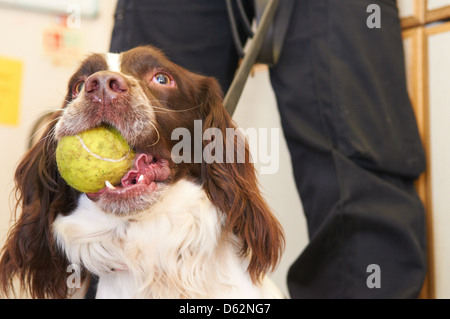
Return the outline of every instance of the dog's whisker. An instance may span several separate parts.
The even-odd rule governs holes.
[[[155,130],[157,135],[157,139],[156,142],[152,143],[154,144],[152,144],[148,146],[153,146],[157,144],[160,140],[160,135],[159,131],[155,125],[150,121],[149,123],[153,126]]]
[[[200,104],[193,107],[181,110],[166,109],[164,108],[153,105],[152,104],[152,108],[160,110],[159,112],[157,111],[153,111],[156,113],[171,112],[175,113],[178,112],[184,112],[192,110],[197,108],[200,107]]]
[[[53,123],[57,122],[62,117],[60,116],[48,122],[47,122],[34,132],[32,136],[31,135],[27,142],[28,143],[30,143],[35,137],[37,135],[43,131],[43,130],[47,129],[48,125],[50,125]],[[53,125],[50,130],[47,136],[42,136],[40,140],[45,140],[46,138],[53,137],[53,132],[55,128]]]
[[[38,115],[44,116],[48,114],[50,114],[59,111],[63,109],[63,107],[51,107],[53,108],[37,109],[30,112],[33,112],[35,114],[40,114]]]
[[[39,122],[46,118],[47,116],[59,111],[63,109],[61,108],[53,108],[49,109],[44,110],[46,111],[39,110],[35,110],[30,112],[32,113],[31,118],[24,121],[23,125],[28,126]]]
[[[55,126],[52,126],[47,135],[42,137],[40,140],[41,141],[43,141],[48,142],[45,140],[50,139],[55,140],[54,138]],[[47,152],[49,148],[51,143],[46,143],[47,147]],[[59,121],[59,118],[58,119]]]

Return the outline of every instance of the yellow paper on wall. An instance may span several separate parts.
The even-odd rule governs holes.
[[[20,97],[22,78],[22,73],[23,65],[22,61],[0,56],[0,124],[13,125],[18,125],[20,104]]]

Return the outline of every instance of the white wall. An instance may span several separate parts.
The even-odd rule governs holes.
[[[15,167],[26,149],[26,146],[33,123],[44,112],[61,106],[65,93],[67,82],[77,65],[61,67],[54,66],[42,50],[42,32],[57,19],[54,15],[24,11],[0,6],[0,27],[3,31],[0,43],[0,55],[22,60],[24,64],[24,72],[21,99],[20,124],[16,127],[0,125],[0,142],[3,150],[7,150],[0,158],[0,245],[10,225],[11,207],[10,195],[13,185],[13,175]],[[280,147],[280,160],[279,171],[275,174],[261,176],[260,181],[269,203],[281,221],[285,229],[287,240],[287,248],[283,259],[278,269],[273,275],[274,282],[287,294],[286,275],[288,267],[307,243],[307,233],[300,200],[295,189],[290,163],[284,139],[282,139]],[[241,127],[246,128],[251,127],[276,128],[280,127],[275,100],[268,79],[267,71],[262,70],[248,81],[234,118]],[[110,37],[113,21],[113,13],[116,1],[100,0],[100,16],[97,20],[81,19],[81,30],[83,37],[83,55],[92,52],[103,52],[109,47]]]

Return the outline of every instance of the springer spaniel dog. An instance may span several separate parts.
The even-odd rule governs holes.
[[[86,59],[70,80],[64,106],[51,116],[40,139],[24,156],[15,173],[16,213],[18,217],[7,238],[0,262],[0,291],[8,295],[16,282],[34,298],[69,298],[75,292],[68,284],[69,265],[79,265],[81,281],[86,284],[92,274],[99,276],[96,298],[249,298],[282,297],[265,275],[277,265],[284,247],[284,237],[281,227],[260,193],[254,167],[250,160],[247,142],[238,134],[226,138],[205,134],[200,143],[192,137],[192,152],[182,149],[183,162],[173,156],[173,148],[179,141],[171,136],[178,127],[194,136],[196,123],[202,123],[200,134],[209,128],[216,128],[225,134],[227,128],[237,128],[223,107],[221,90],[216,79],[195,74],[171,62],[158,49],[148,46],[136,48],[120,54],[93,54]],[[109,185],[97,193],[84,194],[73,189],[63,180],[58,171],[55,156],[58,141],[63,137],[77,134],[100,125],[111,125],[120,132],[136,153],[134,166],[122,179],[120,185]],[[196,156],[212,146],[227,150],[212,161]],[[229,161],[230,152],[237,152],[240,144],[245,148],[245,161]]]

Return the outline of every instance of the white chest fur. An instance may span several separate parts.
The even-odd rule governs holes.
[[[76,210],[68,216],[58,216],[54,223],[54,234],[58,244],[65,253],[71,263],[81,264],[89,271],[100,277],[97,293],[97,298],[246,298],[283,297],[274,285],[264,279],[263,285],[254,285],[246,271],[247,260],[238,255],[236,249],[236,239],[223,233],[223,216],[208,199],[201,187],[188,181],[181,181],[166,189],[160,200],[149,210],[133,216],[121,217],[105,213],[84,195],[81,196]]]

